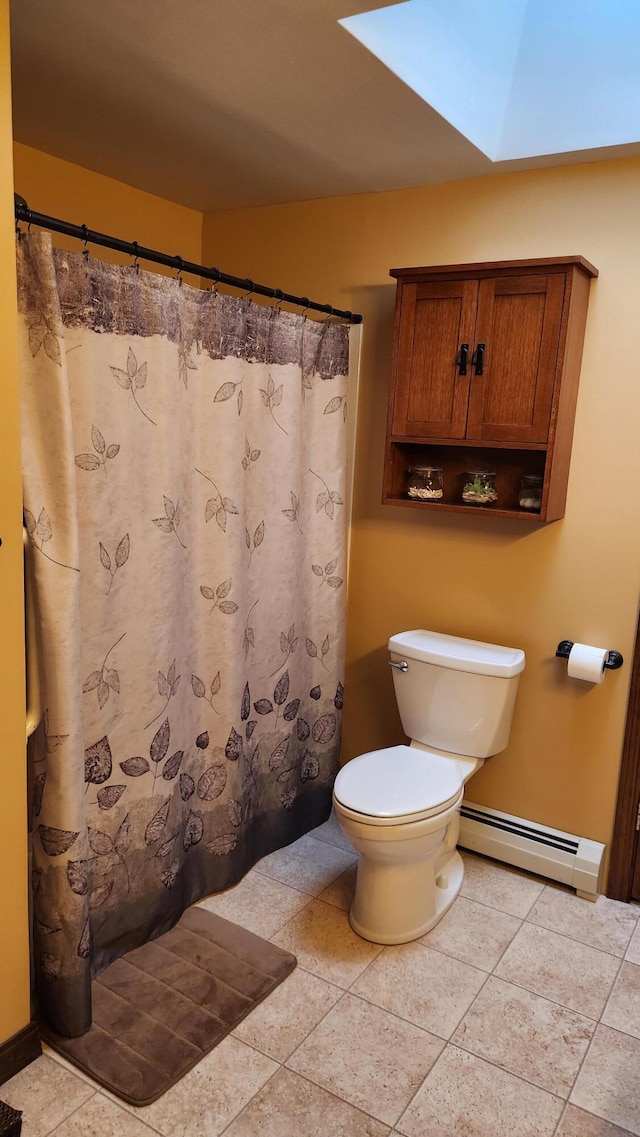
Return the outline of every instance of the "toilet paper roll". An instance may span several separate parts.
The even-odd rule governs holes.
[[[596,684],[602,683],[604,676],[604,664],[608,653],[607,649],[603,649],[589,645],[578,643],[574,643],[570,651],[568,662],[568,676]]]

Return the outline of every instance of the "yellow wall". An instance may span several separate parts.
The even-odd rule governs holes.
[[[0,539],[0,620],[2,647],[0,654],[0,859],[2,866],[2,917],[0,921],[0,1044],[27,1025],[30,1017],[27,912],[27,848],[24,659],[21,490],[18,409],[15,264],[14,244],[8,2],[0,0],[0,342],[2,346],[2,366],[0,370]]]
[[[103,232],[200,263],[201,259],[202,214],[19,143],[14,143],[15,190],[25,198],[33,210]],[[131,265],[130,258],[106,249],[99,249],[100,259]],[[57,246],[78,251],[81,247],[75,239],[55,234],[52,239]]]
[[[0,921],[0,1044],[28,1023],[30,1016],[27,902],[24,679],[23,655],[21,485],[19,446],[13,197],[7,4],[0,0],[3,20],[0,35],[0,340],[2,347],[0,438],[0,537],[0,592],[2,640],[0,659],[0,862],[3,866],[3,915]],[[34,210],[56,216],[200,262],[203,215],[19,144],[14,144],[15,189],[23,195]],[[55,236],[55,244],[78,250],[78,242]],[[131,260],[103,250],[100,255],[125,264]]]
[[[365,314],[360,396],[349,605],[345,757],[402,739],[384,647],[390,633],[421,626],[525,648],[527,657],[508,751],[489,760],[468,788],[469,799],[604,842],[610,840],[637,613],[640,552],[637,493],[640,482],[640,365],[633,338],[640,312],[638,265],[640,261],[640,160],[629,160],[513,174],[408,190],[230,212],[204,217],[204,260],[243,275]],[[565,520],[543,527],[480,516],[424,515],[380,504],[394,296],[389,267],[582,254],[601,270],[592,288]],[[553,658],[556,645],[564,637],[622,650],[628,664],[595,688],[567,679],[566,666]]]

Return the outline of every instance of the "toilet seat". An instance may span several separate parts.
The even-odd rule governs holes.
[[[427,750],[402,745],[368,752],[347,763],[338,773],[334,786],[334,798],[339,807],[350,816],[372,825],[401,825],[438,815],[457,803],[461,796],[464,782],[463,775],[453,758],[447,758]]]

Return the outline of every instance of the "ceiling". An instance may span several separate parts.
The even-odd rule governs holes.
[[[506,170],[558,165],[640,153],[638,144],[493,163],[336,22],[342,18],[389,5],[389,0],[133,0],[12,0],[12,62],[14,85],[14,133],[18,141],[198,210],[209,211],[346,194],[373,192],[471,177]]]

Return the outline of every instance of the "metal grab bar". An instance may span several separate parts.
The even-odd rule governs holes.
[[[26,662],[26,740],[33,734],[40,722],[42,715],[40,681],[38,655],[36,618],[32,579],[29,564],[32,555],[29,550],[29,537],[26,529],[23,525],[24,565],[25,597],[25,640]]]

